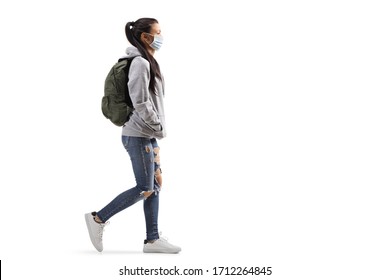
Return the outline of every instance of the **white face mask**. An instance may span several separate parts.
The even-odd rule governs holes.
[[[161,48],[163,41],[163,37],[161,35],[155,34],[156,35],[151,35],[154,37],[153,42],[149,44],[151,48],[152,47],[155,50],[159,50]]]

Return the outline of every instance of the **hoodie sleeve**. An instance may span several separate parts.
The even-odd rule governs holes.
[[[132,60],[129,72],[129,83],[128,81],[129,94],[133,104],[134,108],[137,112],[140,117],[148,127],[155,131],[160,131],[161,127],[159,118],[155,108],[151,101],[149,89],[150,73],[150,68],[149,64],[146,60],[141,57],[137,57]]]

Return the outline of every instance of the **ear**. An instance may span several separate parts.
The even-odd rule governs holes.
[[[141,39],[144,43],[148,45],[148,44],[152,43],[150,41],[150,39],[147,33],[143,32],[142,34],[141,32]]]

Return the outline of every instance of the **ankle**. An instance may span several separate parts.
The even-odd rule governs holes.
[[[93,212],[92,214],[94,218],[95,222],[99,223],[103,223],[103,221],[97,216],[96,212]]]

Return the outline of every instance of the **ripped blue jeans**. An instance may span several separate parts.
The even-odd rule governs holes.
[[[144,212],[146,224],[146,240],[154,240],[159,238],[158,229],[159,194],[160,186],[155,176],[161,173],[159,158],[159,147],[155,138],[149,139],[149,138],[126,136],[122,136],[122,142],[130,157],[136,182],[136,186],[127,190],[120,194],[115,198],[106,206],[97,213],[98,217],[104,222],[108,221],[114,215],[139,201],[143,200],[144,206]]]

